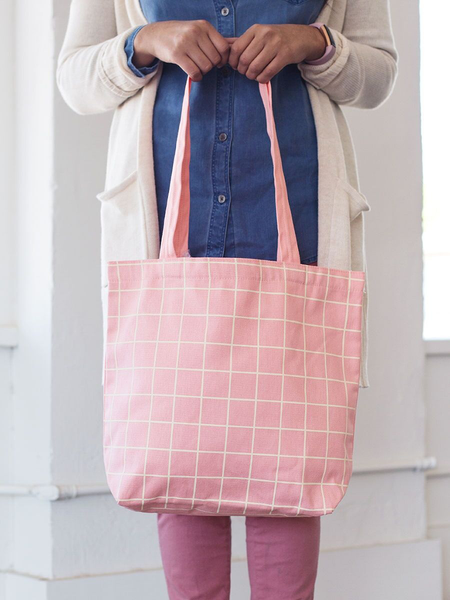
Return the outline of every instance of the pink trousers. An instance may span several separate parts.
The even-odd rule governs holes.
[[[245,517],[248,568],[251,590],[251,600],[313,600],[318,564],[320,537],[320,517]],[[164,513],[158,515],[158,531],[163,564],[170,600],[228,600],[230,596],[231,546],[231,518],[224,516],[201,516]]]

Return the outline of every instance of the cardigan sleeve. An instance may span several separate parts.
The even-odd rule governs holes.
[[[156,74],[156,68],[144,76],[138,76],[129,68],[124,47],[129,36],[135,31],[136,27],[131,27],[118,34],[113,0],[72,0],[70,8],[69,21],[62,47],[57,60],[56,78],[58,87],[66,103],[76,112],[83,115],[100,113],[115,109],[128,98],[132,96],[144,86]]]
[[[331,100],[339,104],[368,109],[379,107],[391,94],[397,77],[398,69],[398,55],[392,31],[389,0],[349,0],[347,5],[342,32],[330,27],[331,31],[336,43],[336,52],[330,61],[322,65],[309,65],[303,62],[296,64],[304,79],[316,88],[328,94]]]

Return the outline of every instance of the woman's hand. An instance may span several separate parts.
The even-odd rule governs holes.
[[[135,53],[133,61],[138,68],[149,65],[156,57],[165,62],[177,64],[195,81],[201,80],[203,76],[215,66],[220,68],[228,62],[230,44],[207,20],[194,20],[186,21],[170,20],[150,23],[142,28],[136,36],[134,44]]]
[[[272,25],[268,24],[253,24],[244,34],[237,38],[226,38],[231,44],[228,64],[250,79],[254,79],[261,83],[266,83],[285,66],[292,63],[299,63],[305,60],[315,60],[324,54],[326,46],[325,39],[318,29],[307,25],[289,24]]]

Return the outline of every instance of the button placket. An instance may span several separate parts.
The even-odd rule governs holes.
[[[225,66],[220,69],[216,69],[216,103],[215,136],[212,155],[212,174],[213,198],[210,222],[207,241],[206,252],[207,256],[223,256],[224,252],[227,226],[229,218],[231,196],[229,172],[230,168],[230,138],[232,127],[232,95],[234,83],[234,72]],[[225,37],[235,37],[234,24],[233,5],[230,0],[224,0],[215,3],[217,12],[218,31]]]

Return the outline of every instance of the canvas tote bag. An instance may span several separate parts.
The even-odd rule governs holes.
[[[351,476],[355,417],[359,389],[362,301],[365,273],[301,264],[290,208],[273,117],[271,83],[258,84],[264,106],[273,162],[278,239],[277,260],[219,257],[191,257],[188,252],[190,135],[189,130],[189,101],[192,79],[187,78],[159,257],[155,259],[108,261],[108,303],[104,382],[104,460],[108,484],[117,503],[134,511],[204,515],[234,515],[307,517],[330,514],[344,496]]]

